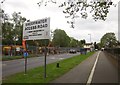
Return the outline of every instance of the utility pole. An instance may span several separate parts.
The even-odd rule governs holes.
[[[1,7],[2,3],[3,4],[5,0],[4,0],[0,2],[0,45],[2,45],[2,23],[3,15],[3,11]],[[0,84],[2,84],[2,62],[0,62]],[[2,51],[0,51],[0,56],[2,56]],[[0,46],[0,50],[2,50],[2,46]],[[2,59],[2,57],[0,57],[1,61]]]
[[[0,28],[2,25],[2,19],[4,18],[3,15],[3,11],[1,6],[4,2],[6,0],[4,0],[0,2]],[[1,29],[0,29],[1,31],[3,30]]]

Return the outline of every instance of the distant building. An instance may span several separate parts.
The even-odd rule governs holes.
[[[90,49],[92,52],[94,49],[94,44],[92,43],[86,43],[84,46],[84,48]]]

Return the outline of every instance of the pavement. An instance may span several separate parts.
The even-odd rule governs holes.
[[[118,62],[110,57],[110,56],[105,55],[104,52],[100,51],[97,52],[93,55],[88,58],[84,61],[79,64],[79,65],[72,69],[68,72],[62,76],[56,79],[49,83],[83,83],[87,85],[96,83],[110,83],[114,85],[115,83],[118,84],[118,64],[117,64]]]

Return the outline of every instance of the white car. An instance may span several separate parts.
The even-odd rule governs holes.
[[[101,51],[104,51],[104,48],[101,48]]]

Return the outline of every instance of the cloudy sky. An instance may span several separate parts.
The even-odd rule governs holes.
[[[80,17],[75,19],[75,28],[70,28],[70,26],[71,25],[67,24],[67,19],[65,18],[65,14],[62,13],[63,8],[58,8],[58,4],[59,6],[61,1],[62,2],[64,0],[57,0],[60,1],[56,4],[50,3],[46,6],[42,5],[40,8],[37,4],[37,3],[42,0],[5,0],[5,1],[1,6],[5,11],[7,13],[10,15],[14,12],[21,12],[21,15],[26,18],[31,20],[32,21],[43,18],[47,17],[51,17],[49,18],[51,19],[50,26],[51,24],[50,29],[53,31],[58,28],[59,29],[65,30],[65,31],[70,37],[74,37],[74,38],[79,40],[84,39],[88,42],[90,42],[90,35],[87,34],[91,34],[91,41],[94,42],[99,42],[101,37],[106,33],[109,32],[113,32],[115,33],[117,38],[118,38],[118,6],[116,7],[111,7],[111,8],[106,21],[99,21],[95,22],[91,17],[86,18],[88,19],[83,19]],[[114,2],[116,5],[119,0],[114,0],[116,2]],[[3,0],[0,0],[1,1]]]

